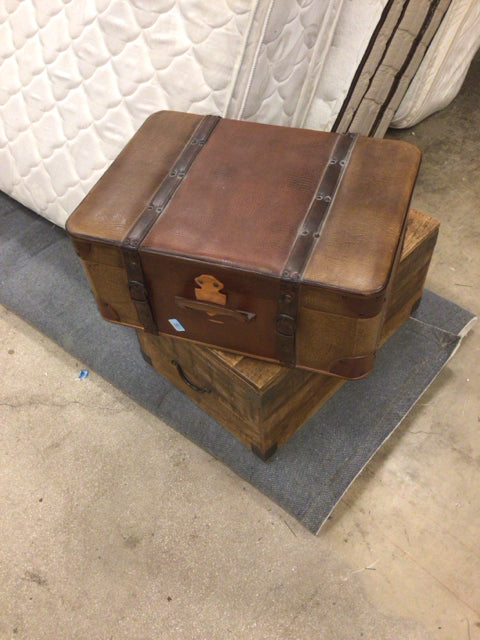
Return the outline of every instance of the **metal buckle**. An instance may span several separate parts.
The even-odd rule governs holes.
[[[279,314],[276,316],[275,323],[276,333],[282,336],[291,337],[295,335],[296,326],[296,322],[294,318],[286,314]]]

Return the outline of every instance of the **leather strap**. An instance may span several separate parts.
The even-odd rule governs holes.
[[[336,191],[346,167],[357,135],[350,133],[345,135],[339,135],[322,178],[285,263],[280,284],[280,293],[277,307],[276,326],[276,355],[280,362],[288,366],[295,366],[296,360],[295,339],[298,308],[298,293],[301,276],[314,247],[316,241],[320,236],[322,226],[325,221]]]
[[[192,164],[211,134],[220,119],[219,116],[207,115],[200,121],[188,143],[187,143],[178,157],[169,173],[164,179],[152,200],[130,230],[122,245],[122,249],[125,262],[131,298],[135,305],[140,321],[147,332],[157,334],[158,331],[151,307],[140,258],[139,249],[141,243],[156,221],[165,209],[187,173]]]

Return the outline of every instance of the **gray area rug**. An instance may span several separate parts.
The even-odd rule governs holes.
[[[361,380],[347,383],[266,463],[261,461],[201,409],[146,364],[141,355],[134,329],[107,323],[100,317],[81,265],[65,232],[0,192],[0,303],[20,316],[59,344],[76,358],[127,394],[158,417],[216,457],[294,516],[312,532],[317,533],[345,491],[368,461],[391,434],[455,351],[474,319],[470,312],[426,290],[419,309],[380,350],[373,373]]]

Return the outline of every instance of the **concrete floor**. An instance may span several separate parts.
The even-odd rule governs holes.
[[[318,537],[312,535],[274,504],[219,463],[145,411],[92,372],[86,380],[78,380],[80,363],[4,308],[0,312],[1,419],[0,444],[0,638],[37,640],[276,639],[480,639],[480,330],[474,330],[411,413],[351,487]],[[417,143],[425,153],[413,205],[441,219],[442,229],[428,281],[429,288],[480,314],[480,180],[478,146],[480,130],[480,59],[478,55],[460,97],[447,109],[410,130],[388,134]]]

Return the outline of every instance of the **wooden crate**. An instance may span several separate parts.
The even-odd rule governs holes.
[[[345,381],[339,378],[298,369],[292,369],[260,361],[249,357],[225,352],[167,336],[157,336],[137,330],[138,337],[143,355],[149,363],[265,461],[294,434],[325,402]],[[401,259],[394,283],[382,337],[383,342],[405,321],[420,301],[428,269],[438,234],[439,221],[413,208],[409,213],[408,226]]]

